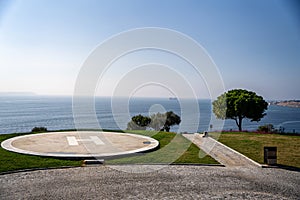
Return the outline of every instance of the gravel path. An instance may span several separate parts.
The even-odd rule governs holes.
[[[238,168],[195,166],[180,166],[165,166],[160,170],[149,173],[128,173],[114,169],[108,166],[100,166],[62,169],[46,170],[0,175],[0,200],[11,199],[103,199],[227,199],[300,199],[300,172],[290,171],[279,169],[251,168],[252,169]],[[132,165],[130,166],[122,166],[133,171],[137,171],[150,166]]]

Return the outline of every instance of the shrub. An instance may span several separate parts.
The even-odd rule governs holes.
[[[274,132],[274,126],[271,124],[266,124],[258,127],[258,131],[261,132],[269,133]]]
[[[33,133],[43,132],[47,132],[47,128],[45,127],[35,127],[30,131]]]

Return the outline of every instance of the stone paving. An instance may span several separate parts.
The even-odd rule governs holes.
[[[194,133],[196,134],[183,134],[183,136],[190,140],[206,153],[212,157],[220,163],[226,166],[227,167],[261,167],[261,165],[238,152],[221,143],[210,137],[205,137],[204,138],[202,134]]]

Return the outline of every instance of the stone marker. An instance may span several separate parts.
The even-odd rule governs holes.
[[[277,163],[277,147],[264,147],[264,163],[268,164],[269,165],[276,165]]]

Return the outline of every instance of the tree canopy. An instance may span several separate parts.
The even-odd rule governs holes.
[[[213,103],[213,111],[217,118],[222,119],[231,119],[235,120],[236,124],[241,132],[242,130],[242,121],[245,117],[253,121],[259,121],[266,115],[265,111],[266,111],[268,107],[268,103],[262,98],[264,97],[259,96],[254,92],[241,89],[235,89],[224,93],[217,98]]]
[[[143,116],[140,114],[136,116],[133,116],[131,120],[127,125],[127,129],[130,130],[146,130],[147,126],[150,124],[151,120],[149,117]]]
[[[144,130],[148,127],[153,129],[157,131],[164,131],[168,132],[170,131],[170,127],[174,125],[179,125],[181,121],[180,117],[178,115],[171,111],[164,113],[160,113],[152,114],[150,118],[146,116],[139,115],[132,117],[131,121],[127,124],[127,129],[130,130]]]
[[[150,126],[155,130],[160,130],[164,131],[169,132],[171,126],[175,125],[179,125],[181,121],[180,117],[172,111],[169,111],[163,114],[159,113],[158,113],[151,116],[151,121]]]

